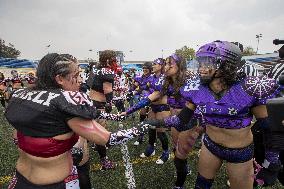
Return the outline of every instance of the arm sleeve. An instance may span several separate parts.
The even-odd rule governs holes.
[[[164,120],[166,127],[173,127],[177,129],[178,131],[187,130],[193,128],[194,125],[192,124],[188,125],[194,113],[194,111],[187,107],[184,107],[178,115],[171,116],[169,117],[164,119]]]

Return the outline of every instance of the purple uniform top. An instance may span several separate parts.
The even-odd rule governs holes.
[[[152,74],[152,82],[150,84],[150,91],[152,94],[155,90],[155,85],[159,85],[160,79],[161,78],[165,76],[162,74],[161,74],[158,76],[157,76],[154,74]]]
[[[185,85],[181,88],[180,92],[187,101],[191,102],[196,105],[195,116],[201,118],[204,124],[208,124],[213,125],[220,128],[233,129],[237,129],[246,127],[250,125],[252,120],[253,116],[250,111],[252,107],[266,104],[266,100],[274,97],[279,93],[280,87],[276,84],[275,80],[268,78],[265,75],[260,77],[248,77],[236,83],[219,99],[215,99],[213,92],[209,89],[207,85],[201,85],[198,76],[193,80],[188,80]]]
[[[167,97],[167,105],[168,103],[170,107],[176,109],[182,109],[185,105],[186,100],[181,95],[181,98],[177,99],[173,96],[174,94],[174,88],[170,85],[168,88],[166,93]],[[153,89],[155,91],[160,91],[162,90],[165,78],[163,74],[162,76],[158,78],[154,84]]]
[[[142,75],[143,76],[135,77],[134,81],[138,83],[139,87],[140,90],[139,90],[138,94],[142,97],[144,98],[145,97],[149,96],[151,94],[150,90],[150,86],[152,82],[153,78],[153,76],[151,75],[148,76]]]

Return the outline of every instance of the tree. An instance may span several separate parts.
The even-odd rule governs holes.
[[[188,46],[184,46],[181,48],[176,50],[175,53],[182,57],[187,61],[193,59],[195,56],[195,50],[192,48],[186,47]]]
[[[21,52],[15,48],[13,44],[9,43],[8,46],[4,43],[6,42],[0,38],[0,57],[7,58],[17,58],[20,54]]]
[[[247,56],[256,55],[257,54],[255,50],[254,52],[254,49],[250,46],[246,47],[245,47],[242,54],[244,55],[242,56]]]

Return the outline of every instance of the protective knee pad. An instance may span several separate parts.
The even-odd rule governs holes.
[[[167,150],[168,150],[168,138],[166,133],[164,132],[158,132],[157,135],[160,141],[161,141],[162,147],[164,151]]]
[[[183,186],[186,179],[188,167],[187,169],[187,159],[180,159],[176,157],[174,159],[175,168],[176,166],[177,179],[175,183],[175,186],[181,187]]]
[[[149,129],[148,133],[149,135],[149,144],[153,146],[154,146],[154,144],[156,141],[156,130],[154,129]]]
[[[100,159],[107,157],[106,156],[106,147],[101,145],[95,145],[97,146],[97,150],[100,157]]]
[[[146,119],[147,115],[141,115],[140,113],[140,122],[142,122]]]
[[[91,185],[89,173],[90,169],[90,164],[88,160],[86,163],[80,166],[77,166],[78,173],[79,179],[79,185],[81,189],[90,189],[92,188]]]
[[[195,189],[210,189],[213,183],[214,179],[207,179],[198,173],[198,174],[195,185]]]

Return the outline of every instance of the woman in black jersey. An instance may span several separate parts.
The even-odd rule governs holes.
[[[104,110],[109,113],[110,113],[112,109],[113,89],[115,73],[114,71],[117,66],[117,62],[116,55],[115,51],[110,50],[100,51],[98,65],[92,69],[88,81],[90,89],[89,97],[93,100],[94,106],[100,110]],[[102,170],[112,169],[117,165],[108,159],[105,146],[96,144],[95,149],[97,150],[100,157],[101,165]],[[102,118],[99,122],[102,126],[106,127],[106,122]]]
[[[78,77],[79,73],[78,63],[76,59],[69,55],[64,54],[50,53],[41,59],[37,69],[37,77],[38,79],[34,88],[19,89],[14,91],[9,102],[5,115],[10,124],[16,129],[17,133],[19,156],[16,166],[16,172],[8,188],[13,189],[79,189],[77,169],[73,165],[71,153],[71,149],[78,140],[78,135],[97,144],[110,146],[120,144],[147,131],[148,127],[133,128],[114,133],[108,131],[93,119],[103,119],[120,120],[123,118],[118,116],[99,111],[93,106],[93,102],[89,99],[87,95],[78,91],[79,87]],[[21,114],[25,111],[25,115]]]

